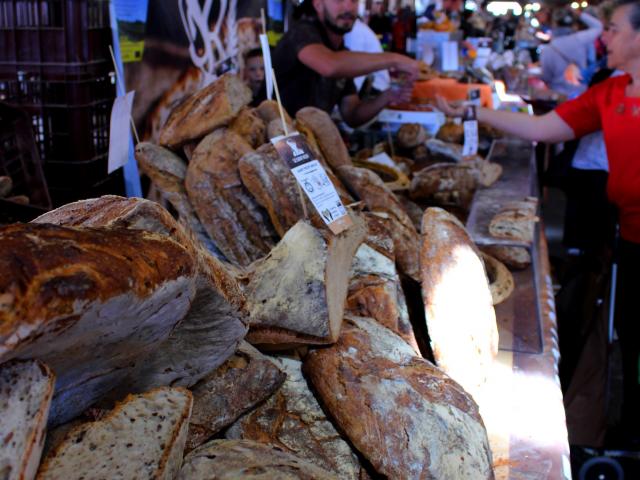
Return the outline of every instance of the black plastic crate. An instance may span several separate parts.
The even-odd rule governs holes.
[[[69,179],[77,179],[76,185],[91,186],[107,178],[108,158],[106,154],[86,161],[76,162],[49,161],[44,164],[44,173],[50,188],[69,188]]]
[[[0,175],[9,176],[13,182],[12,195],[27,195],[32,205],[46,209],[51,208],[51,202],[41,163],[28,116],[23,112],[10,106],[0,103]]]
[[[110,59],[108,47],[112,42],[110,25],[108,0],[0,0],[0,62],[71,63]]]
[[[110,112],[115,94],[114,79],[108,62],[94,62],[89,64],[79,65],[15,65],[0,67],[0,99],[20,108],[30,115],[41,158],[46,166],[50,162],[88,162],[104,155],[108,152]]]
[[[119,169],[95,184],[83,183],[79,182],[74,186],[61,187],[51,186],[50,190],[53,206],[56,207],[72,202],[89,198],[94,198],[109,194],[125,196],[123,169]]]

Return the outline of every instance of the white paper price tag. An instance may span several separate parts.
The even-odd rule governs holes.
[[[260,34],[259,37],[261,48],[263,54],[263,58],[265,75],[266,91],[267,99],[271,101],[273,94],[272,62],[271,59],[269,43],[268,42],[268,38],[266,34]]]
[[[463,156],[467,156],[476,155],[478,150],[479,137],[478,132],[478,124],[477,120],[469,120],[463,122],[464,134],[464,143],[462,153]]]
[[[129,159],[130,135],[130,121],[133,101],[135,92],[132,91],[123,96],[117,97],[114,102],[111,114],[110,123],[110,131],[108,159],[108,174],[125,165]]]
[[[270,140],[278,152],[280,157],[286,162],[300,186],[312,203],[315,209],[333,233],[337,234],[352,226],[352,221],[335,188],[320,162],[314,156],[304,137],[297,132],[295,132],[287,136],[279,136]]]

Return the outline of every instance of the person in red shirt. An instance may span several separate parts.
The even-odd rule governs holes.
[[[640,0],[621,0],[617,4],[612,16],[609,28],[603,35],[608,54],[607,67],[624,71],[625,75],[608,79],[592,87],[576,99],[566,102],[545,115],[537,116],[479,108],[471,110],[478,120],[509,133],[529,140],[553,143],[567,141],[598,130],[603,132],[609,162],[608,197],[619,210],[620,237],[618,287],[616,295],[616,325],[623,357],[624,390],[622,423],[636,439],[640,438],[640,392],[639,381],[640,341]],[[450,104],[441,97],[436,97],[437,107],[447,115],[461,117],[472,108]]]

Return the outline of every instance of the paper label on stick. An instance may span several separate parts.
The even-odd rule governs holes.
[[[135,92],[131,91],[125,95],[116,98],[113,105],[110,121],[109,149],[108,158],[108,174],[125,165],[129,159],[130,135],[130,122],[133,100]]]
[[[315,157],[303,136],[295,132],[285,136],[274,137],[271,141],[280,156],[288,166],[299,184],[323,220],[334,234],[338,234],[351,226],[352,221],[335,188],[320,162]]]
[[[467,156],[476,155],[478,150],[479,137],[478,130],[478,124],[477,120],[469,120],[463,122],[464,134],[464,143],[462,153],[463,156]]]
[[[260,34],[259,38],[263,55],[264,69],[265,73],[266,93],[268,100],[272,100],[273,92],[272,64],[270,53],[270,50],[268,38],[266,34]]]

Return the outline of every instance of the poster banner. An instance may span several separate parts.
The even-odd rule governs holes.
[[[148,0],[113,0],[118,30],[121,56],[123,63],[136,62],[140,62],[142,59],[144,48],[145,29],[147,18],[147,14]]]

